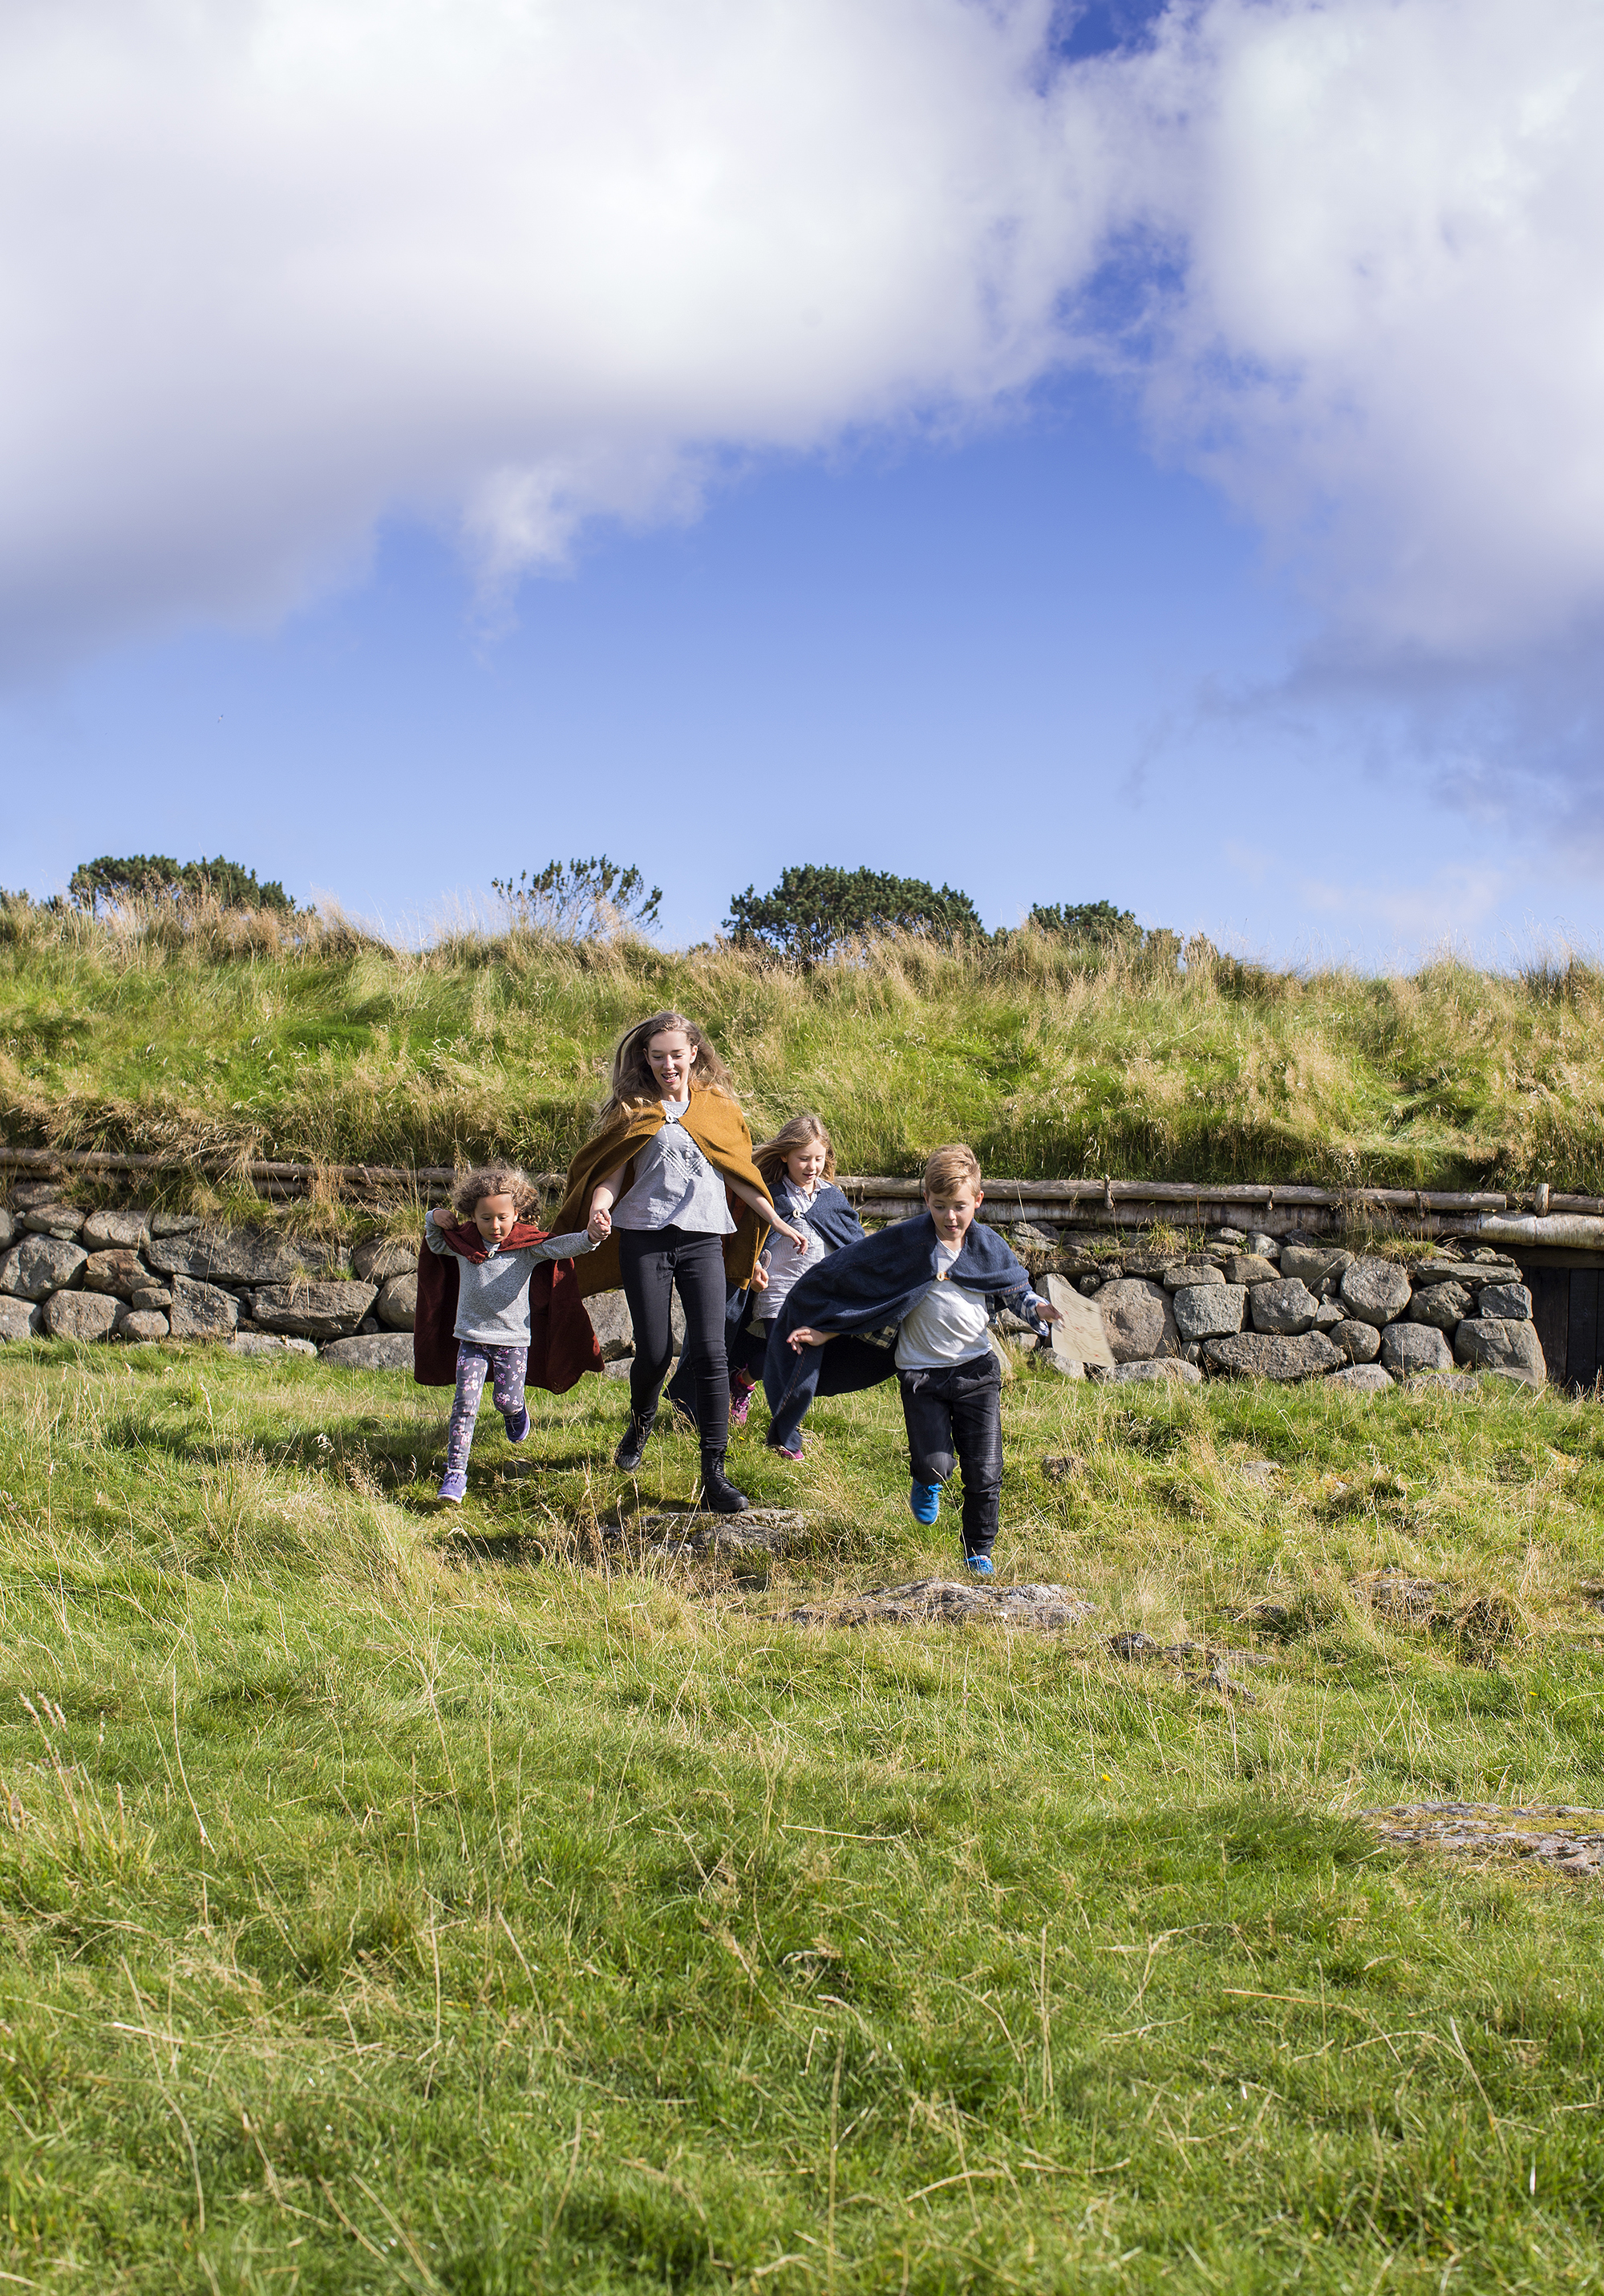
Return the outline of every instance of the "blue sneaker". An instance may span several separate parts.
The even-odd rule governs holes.
[[[910,1485],[909,1504],[914,1519],[923,1526],[933,1525],[938,1519],[940,1505],[940,1486],[937,1484],[925,1484],[915,1481]]]
[[[503,1414],[507,1439],[512,1444],[521,1444],[528,1439],[530,1430],[530,1421],[528,1407],[524,1405],[516,1414]]]
[[[466,1476],[465,1472],[448,1472],[440,1481],[438,1496],[440,1500],[451,1504],[460,1504],[466,1495]]]
[[[965,1557],[966,1568],[970,1574],[978,1577],[989,1577],[994,1575],[994,1562],[988,1554],[971,1554]]]

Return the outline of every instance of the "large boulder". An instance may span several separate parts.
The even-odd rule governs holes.
[[[1340,1391],[1370,1395],[1391,1392],[1395,1384],[1391,1375],[1377,1363],[1354,1364],[1326,1375],[1322,1384]]]
[[[319,1349],[320,1362],[353,1369],[375,1370],[413,1369],[413,1358],[412,1334],[393,1332],[372,1335],[340,1338]]]
[[[171,1335],[176,1339],[226,1340],[233,1333],[239,1316],[239,1303],[233,1294],[223,1289],[180,1275],[175,1275],[171,1283],[172,1303],[168,1315]]]
[[[1379,1351],[1380,1333],[1376,1326],[1354,1319],[1345,1319],[1332,1327],[1329,1334],[1333,1342],[1354,1365],[1369,1365],[1374,1362]]]
[[[102,1293],[65,1291],[51,1294],[44,1302],[41,1311],[45,1332],[49,1337],[89,1342],[107,1339],[118,1323],[122,1308],[117,1298]]]
[[[255,1286],[291,1284],[328,1266],[335,1258],[334,1247],[318,1242],[289,1238],[266,1231],[211,1229],[154,1238],[144,1252],[148,1266],[163,1275],[185,1276],[199,1281]]]
[[[1411,1321],[1397,1321],[1387,1325],[1380,1332],[1379,1357],[1382,1367],[1395,1377],[1423,1372],[1452,1372],[1454,1361],[1444,1332],[1436,1326]]]
[[[1517,1321],[1529,1321],[1532,1315],[1532,1294],[1523,1283],[1501,1283],[1484,1287],[1477,1300],[1477,1312],[1481,1317]]]
[[[89,1257],[78,1245],[69,1241],[29,1234],[0,1261],[0,1294],[37,1301],[81,1283],[81,1275]]]
[[[131,1300],[135,1290],[148,1286],[150,1276],[137,1251],[124,1248],[107,1248],[92,1252],[82,1272],[85,1291],[109,1294],[124,1300]]]
[[[1216,1374],[1292,1382],[1339,1368],[1345,1359],[1325,1334],[1312,1331],[1288,1336],[1255,1332],[1209,1340],[1203,1343],[1203,1361],[1208,1370]]]
[[[9,1297],[0,1297],[0,1343],[42,1335],[43,1328],[42,1308],[26,1300]]]
[[[594,1295],[585,1303],[604,1360],[611,1363],[633,1355],[634,1345],[632,1319],[624,1293],[620,1289]]]
[[[1296,1279],[1304,1283],[1317,1297],[1335,1291],[1346,1269],[1353,1264],[1354,1255],[1342,1249],[1291,1242],[1282,1247],[1279,1267],[1283,1279]]]
[[[1231,1284],[1252,1287],[1260,1283],[1278,1281],[1279,1271],[1274,1262],[1259,1255],[1239,1252],[1228,1259],[1225,1269],[1226,1281]]]
[[[269,1332],[286,1332],[323,1342],[354,1335],[378,1296],[376,1285],[354,1282],[302,1283],[265,1286],[252,1293],[251,1316],[258,1326]]]
[[[159,1341],[168,1337],[169,1326],[168,1315],[157,1311],[135,1309],[125,1315],[116,1328],[115,1337],[130,1343],[148,1343]]]
[[[1415,1288],[1408,1311],[1409,1320],[1450,1332],[1460,1320],[1475,1310],[1472,1292],[1457,1280],[1450,1279]]]
[[[1096,1295],[1096,1303],[1116,1365],[1175,1356],[1180,1352],[1177,1332],[1170,1300],[1159,1283],[1140,1277],[1125,1277],[1104,1284]]]
[[[0,1250],[9,1247],[14,1240],[17,1231],[17,1222],[10,1210],[0,1208]]]
[[[403,1239],[371,1236],[353,1247],[350,1264],[357,1279],[382,1285],[393,1277],[416,1274],[419,1261],[419,1245]]]
[[[311,1341],[295,1337],[252,1332],[235,1333],[227,1343],[230,1353],[250,1357],[284,1357],[291,1354],[315,1358],[319,1351]]]
[[[375,1312],[381,1324],[389,1329],[410,1332],[414,1328],[419,1283],[415,1270],[391,1275],[382,1283],[376,1303]]]
[[[1313,1326],[1319,1301],[1300,1278],[1257,1284],[1249,1292],[1251,1318],[1256,1332],[1291,1337],[1306,1332]]]
[[[1351,1317],[1382,1327],[1403,1316],[1410,1306],[1412,1293],[1408,1273],[1399,1264],[1368,1256],[1354,1260],[1341,1275],[1340,1296]]]
[[[1248,1298],[1247,1288],[1218,1282],[1208,1285],[1189,1286],[1177,1289],[1172,1297],[1176,1332],[1183,1344],[1238,1332],[1241,1328]]]
[[[148,1213],[140,1210],[94,1210],[86,1219],[78,1240],[93,1252],[110,1249],[137,1250],[149,1238]]]
[[[1462,1320],[1454,1333],[1453,1350],[1460,1363],[1473,1371],[1498,1372],[1536,1388],[1547,1382],[1546,1361],[1534,1327],[1529,1321],[1477,1317]]]

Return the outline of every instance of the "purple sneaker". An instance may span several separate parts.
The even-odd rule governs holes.
[[[749,1381],[732,1382],[729,1412],[729,1421],[732,1425],[744,1427],[747,1422],[752,1396],[755,1390],[755,1383]]]
[[[442,1501],[453,1505],[460,1504],[465,1496],[466,1486],[465,1471],[449,1472],[442,1478],[437,1496]]]
[[[530,1421],[528,1407],[524,1405],[516,1414],[503,1414],[507,1439],[513,1444],[520,1444],[527,1440],[530,1431]]]
[[[791,1464],[799,1464],[805,1456],[802,1439],[799,1436],[794,1447],[771,1443],[765,1447],[774,1455]]]

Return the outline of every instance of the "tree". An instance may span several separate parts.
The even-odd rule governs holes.
[[[552,860],[533,878],[524,870],[517,881],[492,880],[492,888],[505,904],[515,927],[544,931],[571,941],[596,939],[624,923],[643,931],[657,925],[662,892],[657,886],[647,891],[642,875],[635,867],[619,867],[604,856],[563,863]]]
[[[212,898],[225,909],[268,910],[293,917],[297,907],[278,881],[259,882],[254,872],[222,857],[179,865],[172,857],[138,855],[122,857],[105,856],[76,867],[68,884],[73,904],[88,910],[134,899],[185,901]]]
[[[938,890],[925,882],[859,868],[853,872],[833,865],[806,865],[785,869],[776,888],[759,897],[752,886],[731,898],[731,914],[724,922],[738,946],[765,949],[781,957],[805,964],[821,962],[839,944],[867,934],[895,930],[940,935],[984,935],[984,926],[969,896],[945,884]]]
[[[1028,921],[1040,931],[1065,939],[1106,945],[1124,937],[1139,941],[1142,937],[1133,913],[1119,909],[1107,900],[1073,905],[1033,906]]]

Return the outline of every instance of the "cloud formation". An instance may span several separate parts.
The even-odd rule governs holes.
[[[1284,553],[1326,613],[1330,661],[1510,664],[1594,627],[1604,602],[1604,147],[1588,127],[1604,103],[1604,14],[1554,0],[1208,0],[1168,7],[1140,46],[1066,62],[1050,0],[20,0],[0,18],[1,629],[13,667],[195,615],[269,617],[356,563],[386,515],[454,524],[489,581],[559,561],[586,517],[683,517],[730,456],[819,447],[865,428],[982,415],[1076,361],[1125,374],[1166,452],[1208,473]]]

